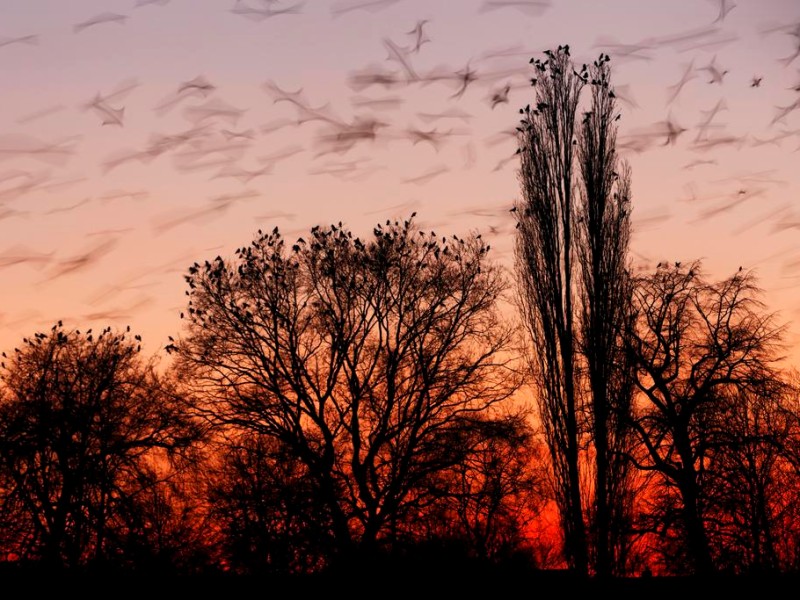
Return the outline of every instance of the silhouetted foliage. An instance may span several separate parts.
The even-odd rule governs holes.
[[[220,572],[219,553],[214,545],[216,541],[205,505],[206,497],[197,484],[202,480],[199,473],[206,465],[193,455],[190,461],[182,460],[167,478],[163,477],[153,485],[141,489],[131,502],[124,529],[125,535],[118,540],[118,555],[116,562],[127,570],[141,571],[171,575],[193,575]]]
[[[722,554],[732,549],[730,525],[742,511],[755,510],[756,523],[742,523],[738,533],[747,535],[745,529],[766,527],[762,535],[770,535],[758,489],[748,490],[762,476],[761,469],[770,470],[770,447],[779,441],[785,426],[778,420],[773,424],[763,420],[768,413],[778,417],[781,384],[775,358],[782,331],[772,314],[764,313],[752,273],[743,270],[722,281],[709,282],[701,274],[699,262],[682,266],[676,262],[639,278],[634,296],[636,312],[628,347],[636,367],[636,383],[639,393],[634,410],[633,426],[640,444],[635,458],[638,468],[657,473],[654,529],[665,538],[675,540],[670,568],[708,574],[723,566]],[[747,543],[765,548],[761,532]],[[748,453],[753,463],[733,466],[739,461],[748,461]],[[727,506],[732,493],[736,499]]]
[[[720,410],[719,441],[707,466],[710,503],[710,537],[718,567],[739,573],[755,572],[775,572],[793,567],[791,550],[785,545],[786,535],[797,534],[796,512],[793,508],[800,499],[791,452],[787,447],[798,433],[795,389],[776,378],[756,392],[751,389],[738,389],[720,399],[726,404]]]
[[[93,562],[126,563],[134,540],[149,540],[157,518],[143,510],[145,495],[158,493],[157,488],[173,474],[171,463],[197,439],[201,431],[182,411],[170,387],[155,372],[153,364],[140,358],[139,337],[106,329],[99,332],[67,330],[59,323],[46,333],[38,333],[24,341],[3,364],[0,394],[0,503],[5,531],[4,550],[8,558],[40,561],[53,567],[81,567]]]
[[[556,51],[546,51],[546,60],[533,59],[535,102],[521,110],[523,117],[518,128],[520,167],[518,174],[524,198],[514,206],[517,224],[515,265],[519,283],[520,308],[533,340],[532,359],[540,416],[552,461],[557,505],[561,515],[565,559],[578,573],[587,574],[590,565],[600,576],[624,572],[631,502],[630,481],[624,451],[630,442],[627,426],[632,384],[621,341],[631,293],[627,254],[630,234],[630,170],[619,163],[615,151],[617,114],[607,54],[602,56],[590,66],[574,67],[568,46],[559,46]],[[582,90],[589,85],[592,97],[579,125],[578,119]],[[592,510],[587,511],[593,536],[587,540],[585,497],[592,497]],[[594,472],[593,489],[584,489],[583,468]],[[592,446],[590,454],[582,454],[588,440]]]
[[[334,542],[330,539],[331,525],[325,506],[316,496],[313,481],[309,479],[307,467],[277,439],[246,432],[233,439],[224,440],[219,449],[219,465],[212,473],[208,498],[211,521],[220,531],[221,556],[234,572],[265,574],[307,573],[319,571]]]
[[[590,518],[594,571],[601,576],[625,574],[629,552],[633,483],[626,454],[632,442],[629,421],[633,384],[623,340],[625,325],[630,310],[632,287],[628,261],[628,249],[631,231],[631,172],[628,164],[619,161],[616,152],[617,122],[620,116],[611,84],[609,56],[601,55],[584,73],[590,84],[591,102],[583,117],[577,146],[581,175],[576,213],[576,253],[580,278],[580,348],[588,381],[582,383],[588,389],[589,419],[594,458],[590,463],[594,470],[594,500]]]
[[[519,133],[520,181],[524,198],[515,205],[517,215],[516,262],[522,313],[533,340],[533,368],[538,386],[537,394],[541,420],[552,459],[557,504],[561,514],[565,556],[568,564],[582,574],[588,573],[588,551],[581,495],[579,464],[580,442],[576,383],[574,302],[573,227],[576,200],[574,187],[576,118],[584,77],[573,69],[568,48],[559,47],[557,52],[547,51],[547,60],[534,59],[536,96],[535,105],[524,108]]]
[[[345,557],[379,550],[399,522],[414,520],[427,479],[464,461],[469,448],[457,442],[475,418],[492,415],[492,407],[511,397],[521,383],[515,367],[514,330],[500,318],[498,303],[507,287],[500,270],[488,260],[488,246],[476,235],[448,239],[418,231],[411,221],[376,226],[371,240],[363,241],[340,225],[313,228],[307,241],[300,238],[289,250],[277,230],[258,236],[250,246],[239,249],[233,261],[220,258],[192,266],[187,277],[189,301],[187,335],[172,345],[183,380],[194,387],[194,409],[229,435],[248,432],[274,440],[305,472],[305,483],[323,507],[337,556]]]
[[[548,494],[544,462],[539,445],[527,420],[527,415],[523,413],[490,420],[476,420],[465,426],[463,443],[468,445],[464,460],[434,476],[430,484],[430,496],[435,499],[430,508],[420,507],[419,521],[426,521],[425,538],[460,540],[469,556],[482,561],[503,562],[516,555],[526,554],[528,562],[535,563],[533,547],[538,540],[530,539],[533,523],[543,510]],[[414,539],[419,537],[419,523],[411,524],[414,529],[408,537]]]
[[[623,589],[644,594],[672,583],[694,591],[706,575],[746,577],[800,572],[800,375],[780,370],[783,327],[761,301],[754,274],[744,269],[718,282],[702,274],[700,262],[659,264],[655,271],[634,277],[628,254],[631,235],[631,169],[616,153],[618,110],[608,54],[578,68],[564,45],[532,63],[535,101],[520,111],[518,177],[523,197],[514,205],[516,301],[532,343],[526,348],[507,304],[508,281],[479,233],[446,237],[418,230],[413,218],[377,225],[364,240],[342,225],[316,226],[290,246],[275,227],[227,259],[220,257],[189,267],[185,330],[165,348],[176,359],[165,372],[141,354],[140,337],[126,332],[65,330],[62,322],[27,339],[0,363],[0,569],[4,574],[199,575],[200,585],[254,574],[276,585],[316,582],[324,594],[336,583],[371,593],[424,591],[453,593],[453,580],[471,595],[494,593],[500,581],[517,593],[520,583],[580,592]],[[270,83],[278,99],[348,135],[319,138],[331,151],[345,151],[357,139],[372,139],[381,123],[371,118],[347,124]],[[52,280],[105,252],[113,241],[54,266]],[[247,192],[157,226],[161,232],[252,195]],[[449,133],[409,129],[412,140],[437,144]],[[468,66],[457,73],[459,98],[478,75]],[[491,92],[491,107],[508,102],[511,82]],[[394,75],[365,72],[358,85],[394,81]],[[523,403],[522,384],[531,382],[537,413]],[[401,60],[415,82],[450,78],[435,72],[419,77]],[[7,264],[50,259],[11,253]],[[666,145],[683,131],[668,119]],[[430,119],[469,115],[452,111],[419,115]],[[422,184],[447,167],[407,180]],[[183,85],[212,89],[202,76]],[[393,58],[402,59],[402,48],[386,40]],[[414,30],[419,48],[424,20]]]

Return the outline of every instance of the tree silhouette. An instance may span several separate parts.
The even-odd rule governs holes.
[[[321,568],[333,542],[330,538],[331,526],[324,504],[317,498],[306,468],[280,440],[248,431],[232,439],[226,439],[219,446],[219,465],[213,468],[207,495],[211,521],[220,531],[219,543],[222,548],[222,559],[229,564],[234,572],[268,574],[298,574],[315,572]]]
[[[513,351],[514,330],[500,318],[498,304],[506,287],[501,271],[488,260],[489,247],[477,236],[445,239],[418,231],[410,220],[375,226],[372,239],[364,242],[340,225],[312,228],[308,241],[301,238],[288,250],[278,231],[259,235],[250,246],[239,249],[232,261],[221,258],[191,267],[186,278],[189,285],[188,325],[185,337],[171,345],[180,374],[195,388],[195,409],[225,431],[251,432],[277,441],[305,468],[307,480],[325,509],[337,558],[346,560],[355,553],[379,551],[394,523],[412,518],[419,500],[421,482],[463,460],[465,448],[454,442],[471,421],[512,396],[520,382]]]
[[[634,294],[635,316],[629,341],[629,349],[636,368],[636,384],[640,398],[636,403],[632,424],[640,445],[636,461],[638,468],[658,474],[661,488],[657,495],[660,499],[659,528],[665,535],[677,532],[690,570],[704,575],[718,568],[713,555],[723,546],[712,539],[720,499],[719,479],[725,472],[722,457],[731,452],[738,454],[737,460],[746,458],[745,445],[757,439],[745,431],[751,424],[736,423],[742,412],[752,410],[749,398],[775,398],[772,389],[779,378],[775,362],[782,329],[776,325],[774,316],[763,312],[753,274],[743,270],[722,281],[708,282],[702,276],[698,262],[687,265],[661,266],[654,273],[640,277]]]
[[[575,206],[574,188],[575,156],[573,141],[576,131],[576,116],[584,77],[573,70],[568,48],[559,47],[557,52],[547,51],[547,61],[535,60],[536,105],[523,110],[519,139],[520,168],[519,175],[524,198],[515,206],[517,218],[516,259],[521,309],[533,341],[534,371],[539,387],[538,396],[541,419],[552,459],[557,503],[561,514],[565,553],[568,564],[582,574],[588,573],[588,553],[580,486],[579,459],[579,431],[575,368],[575,330],[573,302],[573,225]]]
[[[520,111],[524,115],[518,128],[520,167],[518,175],[524,197],[514,207],[517,223],[515,264],[519,287],[520,308],[532,340],[532,369],[537,382],[539,411],[552,461],[557,503],[561,515],[565,557],[569,566],[585,576],[591,559],[594,572],[604,576],[623,571],[631,491],[623,451],[630,442],[625,415],[630,405],[631,385],[621,341],[631,293],[627,253],[630,231],[630,170],[618,161],[615,151],[617,114],[607,55],[576,70],[567,45],[554,51],[546,51],[546,60],[533,59],[535,102]],[[594,471],[591,554],[582,499],[582,491],[581,458],[586,429],[590,434]],[[582,90],[589,84],[591,100],[579,124],[578,117]]]
[[[719,439],[707,466],[711,517],[709,529],[716,562],[720,568],[739,573],[758,572],[773,572],[791,567],[781,533],[796,531],[792,507],[798,500],[793,461],[787,446],[797,434],[798,414],[791,404],[795,390],[777,377],[756,392],[751,389],[737,389],[720,399],[724,404],[719,412]]]
[[[430,484],[433,497],[441,499],[433,504],[432,510],[422,511],[421,518],[428,517],[435,521],[426,536],[448,538],[462,541],[470,556],[481,561],[495,563],[512,560],[514,556],[528,555],[528,561],[534,561],[528,532],[537,517],[542,513],[547,497],[547,486],[538,444],[525,412],[494,419],[475,422],[463,432],[470,449],[465,455],[465,460],[436,475]]]
[[[154,370],[154,365],[140,358],[139,338],[105,329],[97,333],[67,330],[59,323],[46,333],[36,333],[3,362],[0,397],[0,491],[5,522],[15,524],[16,547],[5,549],[23,559],[38,560],[51,567],[79,567],[95,561],[116,561],[127,538],[136,534],[134,523],[144,516],[136,510],[141,497],[169,476],[171,459],[190,446],[201,430],[181,413],[176,399]]]
[[[616,123],[619,117],[610,78],[610,58],[602,54],[588,69],[586,76],[590,82],[591,102],[583,117],[577,147],[581,174],[576,215],[576,256],[578,260],[580,280],[580,348],[588,378],[589,410],[594,457],[594,509],[591,520],[593,534],[594,570],[600,576],[625,573],[631,515],[631,475],[626,455],[632,441],[628,419],[630,412],[633,387],[622,338],[630,308],[632,288],[628,262],[628,249],[630,238],[631,172],[626,162],[620,163],[616,154]]]

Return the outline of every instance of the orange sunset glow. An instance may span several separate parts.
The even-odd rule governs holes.
[[[599,580],[800,573],[800,378],[800,4],[795,0],[470,0],[455,2],[393,0],[3,0],[0,14],[0,352],[0,563],[14,569],[296,575],[355,572],[468,572]]]

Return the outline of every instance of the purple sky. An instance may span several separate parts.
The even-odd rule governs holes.
[[[517,109],[531,101],[528,59],[567,42],[577,61],[590,61],[603,51],[610,55],[622,113],[619,144],[633,171],[634,213],[633,259],[641,269],[661,261],[702,259],[708,273],[723,277],[742,266],[757,269],[768,305],[790,323],[790,345],[800,344],[800,3],[795,0],[608,0],[330,1],[250,0],[2,0],[0,18],[0,348],[62,319],[79,327],[132,324],[153,351],[179,330],[186,266],[249,243],[257,229],[277,226],[292,240],[315,224],[343,221],[357,233],[367,233],[376,222],[417,212],[420,225],[448,235],[477,229],[491,241],[497,259],[510,267],[514,223],[507,210],[519,193],[513,151]],[[475,77],[462,90],[464,72]],[[413,32],[423,20],[421,39]]]

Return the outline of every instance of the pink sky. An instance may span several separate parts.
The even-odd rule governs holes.
[[[491,242],[497,259],[510,267],[514,224],[508,209],[519,194],[512,136],[518,108],[530,102],[528,58],[567,42],[578,62],[593,60],[601,50],[609,53],[622,104],[620,144],[634,171],[633,258],[639,267],[701,258],[709,273],[722,277],[741,267],[757,269],[769,308],[790,324],[789,342],[796,358],[800,335],[800,4],[793,0],[677,0],[427,1],[423,0],[245,1],[154,0],[3,0],[0,9],[0,265],[0,348],[12,348],[20,338],[62,319],[78,327],[131,324],[154,352],[179,330],[185,295],[182,274],[188,265],[247,245],[257,229],[277,226],[292,240],[314,225],[342,221],[357,233],[368,233],[376,222],[417,212],[419,224],[447,235],[477,229]],[[358,85],[360,75],[389,75],[390,84]],[[458,79],[467,69],[476,76],[462,91]],[[509,84],[508,102],[491,100]],[[424,19],[419,48],[413,29]],[[668,122],[680,133],[671,140]]]

